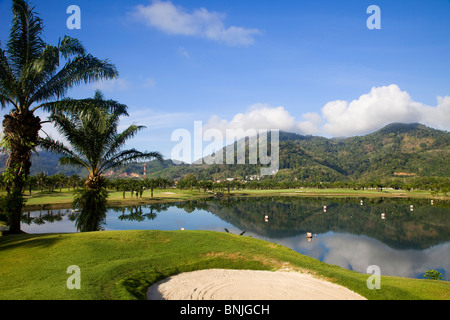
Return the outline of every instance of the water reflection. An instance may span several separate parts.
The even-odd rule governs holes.
[[[366,236],[341,233],[328,232],[324,234],[319,234],[309,241],[302,235],[289,238],[284,238],[270,239],[270,241],[276,242],[303,254],[331,264],[340,266],[344,268],[364,273],[369,265],[378,265],[383,275],[389,275],[416,278],[422,278],[426,270],[436,269],[445,275],[445,280],[450,280],[449,274],[450,270],[450,242],[446,242],[423,250],[412,249],[404,250],[393,248],[378,240],[373,239]]]
[[[242,230],[248,230],[268,238],[292,237],[298,235],[304,235],[308,232],[319,233],[323,234],[329,231],[359,235],[365,235],[379,240],[393,248],[404,249],[423,249],[450,240],[450,217],[449,212],[450,206],[448,202],[435,202],[432,206],[428,200],[388,199],[364,199],[363,206],[358,199],[345,199],[277,197],[279,198],[261,198],[257,200],[251,200],[242,198],[219,202],[212,202],[209,207],[210,211]],[[386,218],[381,220],[380,213],[386,213]],[[268,214],[268,223],[262,218]],[[410,211],[410,204],[414,205],[414,211]],[[325,212],[323,206],[327,207]]]
[[[450,202],[435,201],[432,205],[429,200],[393,199],[340,199],[318,198],[266,197],[257,199],[245,198],[228,198],[181,202],[172,204],[158,204],[110,208],[107,213],[106,220],[102,226],[103,230],[149,229],[170,230],[211,230],[224,232],[225,228],[236,235],[245,230],[245,235],[278,243],[325,262],[361,272],[366,272],[368,266],[374,264],[380,266],[382,274],[409,277],[421,277],[428,269],[435,269],[443,273],[446,280],[450,280]],[[75,214],[69,209],[43,210],[24,213],[22,228],[25,232],[35,233],[52,232],[76,232],[74,225]],[[308,231],[313,234],[312,240],[305,237]],[[385,219],[381,219],[381,213],[385,213]]]

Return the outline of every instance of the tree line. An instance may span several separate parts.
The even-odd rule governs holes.
[[[124,199],[130,197],[142,198],[144,191],[149,191],[152,198],[156,189],[164,189],[175,188],[183,190],[196,190],[206,192],[225,192],[229,193],[233,190],[265,190],[311,188],[327,189],[334,188],[360,190],[374,189],[382,192],[385,188],[408,191],[419,190],[431,191],[435,195],[447,195],[450,189],[450,178],[432,177],[396,178],[389,180],[373,179],[375,180],[359,181],[315,182],[308,180],[288,180],[278,181],[270,177],[267,177],[260,180],[244,181],[236,179],[226,179],[218,181],[197,179],[196,175],[188,174],[178,181],[161,177],[155,178],[105,178],[106,188],[118,192],[122,192]],[[25,185],[24,192],[32,193],[32,190],[42,191],[62,191],[63,188],[75,190],[83,186],[84,178],[76,175],[67,176],[61,173],[52,175],[48,175],[41,173],[36,175],[27,177]]]

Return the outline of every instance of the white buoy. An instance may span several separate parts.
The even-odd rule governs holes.
[[[361,207],[363,204],[363,200],[360,201]]]

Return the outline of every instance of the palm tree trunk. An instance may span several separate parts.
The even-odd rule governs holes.
[[[105,181],[100,175],[96,174],[89,174],[84,184],[85,188],[90,189],[99,189],[103,187],[105,187]]]
[[[105,219],[107,207],[106,206],[108,194],[105,188],[106,184],[105,180],[102,176],[91,173],[85,181],[83,189],[75,195],[73,205],[77,209],[81,209],[76,220],[76,224],[78,231],[84,232],[101,230],[101,222]]]
[[[31,165],[30,157],[32,149],[36,146],[38,138],[38,133],[41,128],[40,118],[35,116],[31,112],[21,113],[13,111],[9,114],[4,116],[3,124],[5,140],[8,146],[9,155],[6,172],[7,198],[6,207],[8,218],[8,224],[10,227],[9,234],[15,234],[20,233],[20,223],[24,201],[23,194],[26,179],[29,174]]]

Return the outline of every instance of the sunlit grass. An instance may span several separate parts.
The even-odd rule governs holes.
[[[181,231],[129,230],[63,234],[21,235],[12,235],[0,238],[0,299],[144,299],[146,290],[151,284],[163,278],[182,272],[212,268],[273,270],[287,267],[293,270],[310,273],[345,286],[369,299],[450,299],[450,283],[445,281],[423,280],[381,276],[381,289],[368,289],[366,283],[369,275],[347,270],[300,254],[283,246],[249,237],[210,231]],[[81,289],[68,290],[66,283],[69,276],[66,271],[70,265],[77,265],[81,271]]]
[[[437,198],[428,191],[410,191],[387,189],[380,191],[373,189],[359,190],[335,188],[331,189],[307,188],[299,188],[297,189],[274,189],[252,190],[241,189],[239,190],[230,190],[229,194],[227,190],[215,190],[215,192],[221,192],[225,196],[261,196],[274,195],[285,196],[318,196],[341,197],[399,197],[422,198]],[[130,191],[125,192],[125,199],[122,191],[108,190],[109,194],[108,201],[113,204],[126,204],[141,203],[164,202],[169,202],[194,199],[213,196],[213,192],[206,192],[196,189],[184,189],[170,188],[168,189],[155,189],[152,198],[150,190],[145,190],[141,196],[136,197],[136,192],[132,195]],[[31,194],[25,192],[26,206],[55,205],[69,205],[73,202],[74,190],[72,189],[63,188],[61,191],[57,190],[52,192],[33,190]],[[437,197],[440,199],[449,199],[449,197]]]

